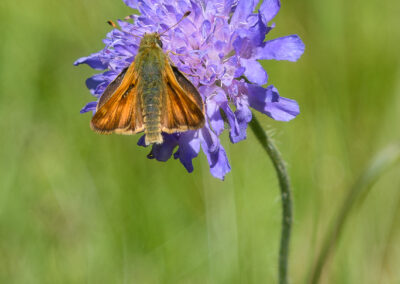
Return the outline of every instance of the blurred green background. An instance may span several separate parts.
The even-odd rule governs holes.
[[[250,130],[246,141],[232,145],[225,133],[222,139],[233,168],[223,183],[210,175],[203,153],[194,162],[195,170],[191,175],[175,160],[162,163],[146,159],[147,149],[135,146],[139,136],[99,136],[89,129],[90,114],[80,115],[78,110],[92,99],[84,84],[85,79],[96,73],[87,66],[73,67],[74,60],[103,48],[102,39],[110,29],[105,21],[124,17],[132,12],[121,0],[46,0],[24,1],[1,0],[0,5],[1,42],[0,48],[0,283],[276,283],[279,236],[281,227],[281,208],[278,185],[272,165]],[[347,193],[374,155],[382,148],[399,140],[400,104],[400,2],[395,0],[344,1],[286,0],[274,21],[276,25],[269,38],[295,33],[301,35],[307,50],[298,63],[265,61],[271,83],[277,87],[281,95],[299,101],[302,113],[290,123],[276,122],[262,115],[258,116],[264,127],[271,131],[287,163],[293,186],[295,219],[291,247],[291,283],[306,283],[322,242]],[[400,283],[400,167],[396,166],[385,172],[367,194],[358,199],[331,258],[323,271],[321,283]]]

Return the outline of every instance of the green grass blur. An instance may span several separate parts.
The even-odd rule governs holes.
[[[135,145],[139,136],[99,136],[89,129],[90,114],[79,115],[80,108],[92,98],[84,84],[85,79],[96,73],[87,66],[74,67],[72,63],[78,58],[99,50],[103,47],[101,40],[110,29],[105,21],[124,17],[131,12],[120,0],[47,0],[23,1],[1,0],[0,5],[0,260],[0,283],[276,283],[281,211],[278,185],[272,165],[250,131],[246,141],[232,145],[225,133],[222,139],[233,169],[224,182],[212,178],[203,153],[194,161],[195,171],[189,175],[175,159],[163,164],[146,158],[148,150]],[[306,44],[306,51],[298,63],[265,61],[271,83],[277,87],[281,95],[299,101],[302,113],[290,123],[276,122],[258,114],[263,126],[274,133],[274,138],[287,162],[293,186],[295,214],[290,263],[292,283],[306,283],[322,241],[349,190],[375,153],[385,146],[400,140],[400,2],[395,0],[344,1],[286,0],[274,21],[277,28],[271,32],[270,38],[297,33]],[[396,166],[384,174],[366,195],[357,202],[335,250],[322,275],[321,283],[400,283],[400,167]]]

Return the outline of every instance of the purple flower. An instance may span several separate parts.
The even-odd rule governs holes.
[[[280,9],[280,0],[264,0],[258,11],[254,12],[259,0],[182,0],[178,1],[156,0],[123,0],[127,5],[140,11],[141,15],[132,15],[133,24],[128,21],[119,21],[122,30],[113,29],[104,40],[106,47],[101,51],[76,61],[75,66],[84,63],[95,69],[108,71],[93,76],[86,81],[87,86],[93,95],[98,99],[112,80],[133,61],[138,50],[140,39],[131,34],[141,36],[146,33],[157,32],[161,33],[176,23],[187,11],[191,11],[190,15],[174,28],[165,33],[162,37],[164,51],[172,51],[178,55],[170,54],[171,61],[182,71],[193,76],[187,76],[199,90],[205,103],[207,122],[201,130],[170,134],[164,134],[164,143],[160,145],[153,145],[149,158],[165,162],[172,156],[180,161],[189,172],[193,171],[192,159],[198,155],[201,147],[207,158],[212,176],[222,179],[230,170],[228,158],[219,138],[227,124],[231,142],[236,143],[246,138],[247,125],[253,119],[250,107],[276,120],[288,121],[299,115],[299,108],[296,101],[280,97],[275,86],[261,87],[268,82],[268,76],[258,60],[270,59],[296,61],[304,51],[304,45],[297,35],[265,40],[266,36],[275,25],[269,23]],[[95,111],[96,102],[90,102],[80,112]],[[143,136],[137,144],[145,146]]]

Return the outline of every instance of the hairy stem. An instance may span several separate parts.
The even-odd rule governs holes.
[[[266,132],[261,126],[254,114],[250,124],[250,126],[256,137],[271,159],[277,174],[279,182],[282,204],[282,228],[280,245],[279,256],[279,284],[288,284],[288,269],[289,247],[292,219],[292,205],[291,188],[288,175],[285,164],[278,150]]]

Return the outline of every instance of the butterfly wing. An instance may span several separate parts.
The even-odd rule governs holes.
[[[109,100],[112,95],[121,84],[123,80],[128,69],[128,67],[124,69],[123,70],[107,87],[101,96],[97,105],[96,110],[98,110],[103,104]]]
[[[164,74],[165,88],[166,89],[163,95],[163,107],[161,121],[161,131],[168,133],[180,132],[189,130],[203,128],[205,121],[203,101],[198,91],[193,85],[175,66],[172,66],[167,62]]]
[[[171,67],[178,82],[183,89],[187,94],[188,92],[200,107],[201,105],[202,111],[204,108],[204,104],[202,99],[197,89],[179,70],[176,66],[171,65]]]
[[[128,134],[133,134],[144,130],[143,120],[141,110],[140,96],[138,94],[137,89],[137,73],[135,72],[134,63],[132,63],[130,67],[122,71],[113,82],[110,83],[101,97],[98,103],[97,110],[91,121],[91,127],[94,131],[105,134],[113,133]]]

